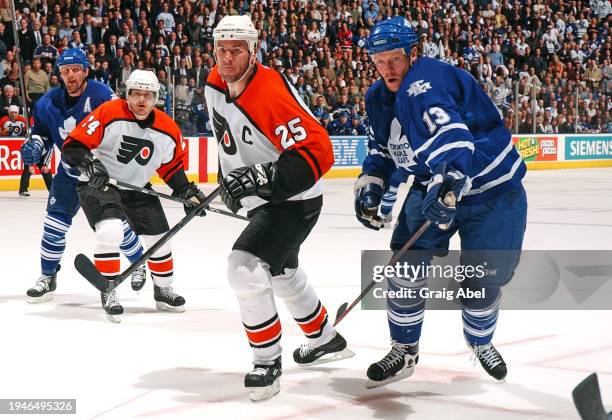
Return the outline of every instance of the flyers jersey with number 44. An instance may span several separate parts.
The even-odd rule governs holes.
[[[213,67],[207,81],[205,92],[206,101],[214,135],[217,140],[222,174],[226,175],[235,169],[256,164],[277,161],[283,154],[286,161],[282,169],[292,166],[287,159],[291,159],[295,167],[308,169],[292,172],[291,176],[295,179],[295,184],[306,185],[306,189],[286,199],[291,201],[304,200],[320,196],[322,191],[320,178],[330,169],[334,161],[332,145],[327,132],[310,111],[293,87],[280,73],[256,62],[254,71],[244,91],[236,98],[230,98],[226,81],[222,79],[217,66]],[[246,197],[241,202],[244,208],[249,210],[266,202],[258,197]]]
[[[145,121],[137,121],[124,99],[116,99],[103,104],[81,121],[64,142],[64,147],[70,143],[76,141],[86,146],[105,166],[111,178],[140,187],[145,186],[156,171],[165,182],[171,178],[174,173],[183,167],[184,152],[181,133],[175,122],[166,114],[155,108]]]

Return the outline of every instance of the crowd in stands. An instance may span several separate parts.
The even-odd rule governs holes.
[[[363,135],[368,127],[364,98],[366,90],[379,76],[363,48],[371,27],[378,21],[397,15],[406,16],[421,38],[420,47],[424,55],[442,60],[472,73],[495,102],[508,128],[523,133],[537,133],[612,132],[612,32],[612,8],[609,0],[457,0],[364,0],[354,1],[292,0],[286,1],[264,0],[15,0],[16,18],[11,15],[10,0],[0,0],[0,117],[7,115],[9,105],[22,106],[19,91],[19,78],[23,76],[28,108],[32,106],[43,93],[60,83],[53,66],[62,49],[76,47],[85,49],[90,62],[90,77],[107,84],[120,95],[124,89],[124,82],[134,69],[154,69],[161,83],[160,102],[169,94],[174,98],[171,108],[186,134],[210,131],[203,92],[207,75],[214,64],[212,30],[224,15],[249,14],[260,32],[257,60],[283,73],[332,135]],[[13,30],[18,34],[23,72],[18,67]]]

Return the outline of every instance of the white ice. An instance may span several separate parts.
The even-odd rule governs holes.
[[[77,414],[64,417],[70,419],[117,419],[140,418],[181,419],[251,418],[255,419],[316,418],[510,419],[578,418],[571,399],[571,389],[591,372],[598,372],[605,403],[612,410],[612,311],[506,311],[501,314],[494,342],[509,364],[509,374],[505,383],[497,383],[471,361],[462,337],[460,312],[427,312],[421,340],[421,357],[414,376],[384,388],[365,390],[366,366],[382,357],[390,349],[386,315],[381,311],[354,311],[339,326],[356,354],[354,358],[312,368],[300,368],[292,361],[291,352],[304,339],[280,301],[279,311],[283,324],[284,369],[280,394],[271,400],[255,404],[250,402],[242,386],[243,374],[251,369],[250,353],[241,324],[235,299],[225,279],[226,257],[245,222],[214,214],[192,221],[173,241],[177,290],[187,298],[187,311],[182,314],[158,313],[154,308],[151,280],[138,295],[126,284],[120,288],[120,300],[127,310],[120,325],[106,321],[97,292],[72,268],[75,255],[80,252],[91,255],[94,237],[81,211],[70,230],[54,301],[36,305],[26,303],[25,292],[39,276],[39,247],[47,192],[35,191],[30,199],[20,199],[15,192],[0,193],[0,216],[2,220],[2,271],[0,291],[0,398],[77,398]],[[612,169],[530,171],[525,182],[530,200],[525,249],[612,249]],[[386,249],[391,230],[376,232],[363,228],[353,217],[352,180],[325,180],[325,206],[318,224],[302,248],[301,263],[332,316],[340,303],[353,299],[359,292],[359,262],[361,249]],[[182,206],[164,202],[171,225],[183,216]],[[207,192],[214,186],[202,185]]]

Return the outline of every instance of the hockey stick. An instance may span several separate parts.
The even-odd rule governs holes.
[[[144,188],[113,179],[110,179],[108,183],[114,185],[136,191],[146,194],[166,199],[180,203],[186,205],[193,205],[194,203],[188,200],[183,199],[166,194],[162,193],[152,189]],[[245,221],[250,221],[247,217],[235,214],[231,212],[215,208],[210,207],[206,207],[205,210],[231,217]]]
[[[110,281],[102,275],[89,258],[83,254],[78,254],[75,259],[74,264],[78,272],[89,282],[100,291],[105,293],[109,293],[118,286],[149,258],[154,253],[169,240],[179,231],[192,219],[196,216],[199,210],[203,209],[218,196],[221,190],[221,186],[219,186],[208,195],[205,200],[200,203],[196,207],[165,234],[122,273],[115,279]]]
[[[416,232],[409,239],[402,247],[402,248],[395,253],[387,264],[388,266],[392,266],[400,260],[409,249],[420,237],[427,229],[431,224],[431,220],[426,220]],[[344,319],[348,314],[367,294],[378,282],[372,280],[363,290],[360,294],[349,306],[347,302],[343,303],[337,310],[336,319],[333,325],[334,327]],[[443,202],[448,206],[454,207],[456,204],[456,199],[452,191],[446,194]],[[444,230],[448,228],[448,225],[440,225],[440,228]]]
[[[333,325],[334,327],[345,318],[348,313],[361,301],[374,286],[378,282],[372,280],[363,290],[360,294],[349,306],[347,302],[343,303],[338,309],[336,316],[336,319]],[[431,224],[431,220],[426,220],[421,226],[403,246],[400,250],[395,253],[387,265],[393,265],[401,259],[406,252]]]
[[[573,401],[582,420],[607,420],[612,419],[612,413],[606,413],[603,405],[597,374],[593,373],[586,378],[579,384],[575,388],[572,393]]]

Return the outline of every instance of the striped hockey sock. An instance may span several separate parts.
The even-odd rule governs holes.
[[[158,287],[167,287],[171,285],[173,278],[173,262],[172,253],[170,252],[161,256],[150,257],[147,262],[148,266],[154,282]]]
[[[123,253],[128,259],[132,263],[142,256],[143,252],[143,248],[141,243],[139,239],[130,227],[126,220],[122,220],[123,229],[124,235],[120,248]]]
[[[119,276],[120,272],[120,256],[119,252],[110,252],[106,253],[94,253],[94,265],[103,276],[110,280],[114,280]]]
[[[499,311],[499,299],[493,305],[488,308],[482,309],[472,309],[464,308],[462,317],[463,319],[463,327],[465,337],[469,344],[480,345],[487,344],[491,342],[496,327]]]
[[[43,236],[41,242],[41,271],[43,275],[51,276],[55,273],[65,250],[66,242],[65,236],[71,225],[71,219],[66,216],[57,214],[47,214],[44,221]]]
[[[249,343],[252,348],[259,349],[267,348],[276,345],[280,341],[282,334],[282,328],[278,314],[274,314],[271,318],[264,322],[253,326],[243,323]]]
[[[294,318],[308,339],[317,339],[322,336],[324,328],[328,322],[328,315],[325,307],[321,303],[318,299],[316,307],[308,316],[301,318]]]

